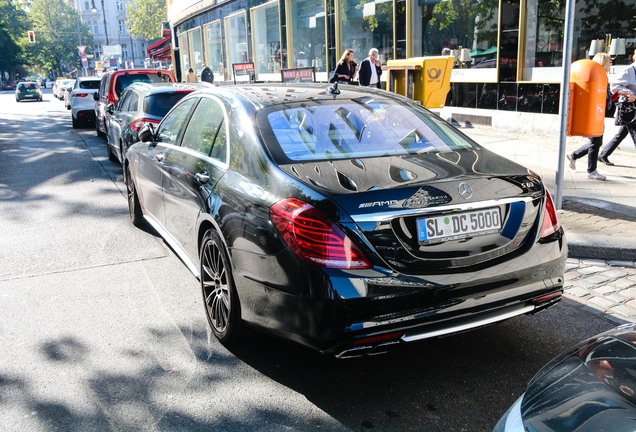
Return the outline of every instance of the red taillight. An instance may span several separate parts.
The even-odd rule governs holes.
[[[154,119],[141,118],[141,119],[134,120],[130,125],[131,129],[135,131],[139,131],[144,125],[148,123],[159,124],[160,122]]]
[[[354,269],[361,269],[372,268],[371,264],[340,228],[328,219],[322,212],[311,205],[295,198],[289,198],[275,204],[269,209],[272,220],[287,244],[300,258],[320,266],[331,268]]]
[[[554,202],[548,190],[546,188],[546,203],[541,230],[540,238],[544,238],[549,236],[557,232],[560,228],[560,223],[559,223]]]
[[[74,94],[71,94],[72,97],[76,97],[80,98],[87,97],[88,95],[88,93],[78,93]]]

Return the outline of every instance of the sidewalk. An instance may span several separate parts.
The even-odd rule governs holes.
[[[588,179],[586,175],[587,157],[577,160],[576,170],[569,169],[566,158],[563,170],[563,192],[562,209],[558,211],[560,221],[565,230],[569,248],[569,257],[565,277],[565,301],[572,301],[581,308],[596,314],[600,314],[614,323],[636,322],[636,151],[629,135],[609,158],[616,166],[609,166],[599,163],[598,171],[607,177],[606,181]],[[556,179],[558,156],[559,137],[523,134],[516,132],[504,132],[483,126],[458,128],[464,133],[489,150],[515,161],[539,174],[555,198],[556,195]],[[587,141],[585,137],[567,137],[566,152],[570,153]],[[611,139],[614,131],[609,129],[604,138],[604,144]]]

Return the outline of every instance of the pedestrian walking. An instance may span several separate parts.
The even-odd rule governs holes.
[[[576,160],[586,155],[588,158],[587,177],[591,179],[602,181],[606,180],[606,177],[597,171],[597,167],[599,150],[603,142],[603,135],[595,137],[590,137],[588,142],[572,153],[567,155],[567,159],[569,160],[569,166],[572,170],[576,170]],[[601,65],[605,70],[608,73],[612,63],[610,56],[606,53],[599,53],[594,56],[593,60]],[[606,107],[610,106],[611,102],[611,94],[608,86],[606,101]]]
[[[636,49],[632,58],[633,63],[629,67],[625,68],[621,75],[611,84],[610,89],[613,94],[628,96],[629,103],[636,101]],[[615,164],[609,161],[609,157],[628,134],[630,134],[634,144],[636,147],[636,125],[632,124],[621,126],[616,134],[602,149],[599,154],[598,160],[603,163],[609,166],[613,166]]]
[[[204,82],[213,83],[214,79],[214,75],[212,70],[204,63],[202,65],[201,80]]]
[[[191,66],[188,70],[188,72],[186,78],[186,83],[195,83],[197,82],[197,78],[195,73],[192,67]]]
[[[351,49],[346,49],[338,62],[330,80],[330,82],[335,83],[335,82],[351,84],[357,70],[357,65],[354,60],[354,51]]]
[[[379,60],[379,52],[377,48],[371,48],[368,53],[368,57],[363,60],[360,64],[358,77],[359,85],[364,86],[368,86],[380,88],[380,77],[382,73],[381,64]]]

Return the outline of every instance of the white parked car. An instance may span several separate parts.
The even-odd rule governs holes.
[[[100,78],[96,76],[90,76],[88,77],[79,77],[76,81],[74,87],[69,96],[70,106],[72,117],[72,124],[73,128],[77,128],[81,124],[91,124],[95,118],[95,101],[92,95],[99,90],[100,82]]]
[[[69,110],[70,108],[70,104],[67,105],[67,96],[74,87],[76,80],[70,80],[67,84],[61,87],[59,91],[59,99],[63,101],[64,101],[65,105]]]
[[[62,94],[63,89],[69,86],[69,84],[73,82],[74,80],[70,79],[66,79],[60,80],[59,78],[56,82],[56,86],[54,86],[53,91],[53,96],[58,99],[63,100],[63,92]]]

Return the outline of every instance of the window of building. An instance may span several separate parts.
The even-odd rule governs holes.
[[[222,50],[222,44],[221,23],[219,19],[211,23],[204,26],[204,39],[206,55],[206,63],[214,73],[215,77],[215,81],[225,81],[224,70],[225,72]]]
[[[341,51],[352,49],[355,54],[356,63],[360,63],[367,55],[369,50],[374,47],[379,50],[381,63],[386,65],[386,60],[394,58],[393,46],[394,42],[393,32],[394,28],[393,21],[393,1],[387,0],[343,0],[339,2],[340,8],[339,14],[340,40]]]
[[[95,35],[99,34],[99,25],[97,21],[96,20],[92,20],[87,22],[93,34]]]
[[[91,7],[89,2],[87,1],[85,1],[84,4],[84,10],[90,10],[90,6]]]
[[[179,48],[179,56],[181,63],[181,68],[182,80],[184,81],[189,69],[191,66],[191,62],[188,38],[188,31],[183,33],[179,34],[178,38]]]
[[[322,1],[310,0],[291,0],[287,3],[290,10],[288,16],[292,19],[287,24],[287,28],[291,30],[288,36],[288,43],[291,60],[290,67],[303,67],[310,66],[314,67],[317,74],[317,80],[327,81],[327,63],[325,39],[325,9]]]
[[[125,20],[119,20],[118,22],[119,30],[119,34],[125,34],[126,32],[126,27]]]
[[[121,44],[122,55],[125,59],[126,58],[129,56],[128,53],[128,45],[126,44]]]
[[[226,67],[228,71],[228,75],[232,75],[232,65],[236,63],[243,63],[248,62],[247,33],[246,24],[246,14],[244,10],[229,16],[225,17],[226,48],[227,58],[227,63]]]
[[[124,11],[124,4],[123,0],[117,0],[117,4],[116,5],[117,11]]]
[[[278,0],[276,0],[251,9],[251,13],[253,53],[253,60],[255,65],[256,79],[262,80],[269,79],[276,79],[280,80],[280,72],[281,68],[287,66],[281,50],[281,44],[279,14],[279,5]],[[263,77],[267,74],[276,74],[273,76]]]
[[[191,66],[200,78],[200,73],[202,68],[203,60],[203,48],[201,32],[201,27],[196,27],[189,32],[191,55]]]
[[[538,80],[559,82],[561,78],[561,70],[563,55],[564,5],[560,7],[549,0],[527,0],[525,13],[526,19],[525,30],[526,34],[524,50],[525,56],[523,64],[523,80]]]

